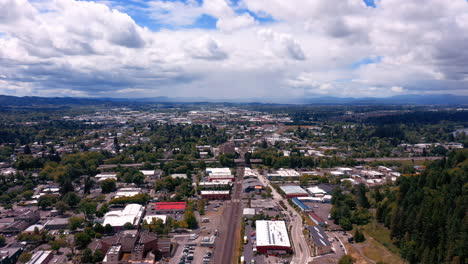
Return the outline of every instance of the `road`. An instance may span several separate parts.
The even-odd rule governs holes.
[[[293,241],[294,254],[292,260],[290,264],[305,264],[312,260],[310,248],[307,243],[306,238],[303,233],[304,228],[302,223],[302,219],[295,209],[289,205],[288,201],[281,196],[271,185],[268,179],[264,175],[260,175],[259,179],[265,186],[269,186],[272,190],[273,197],[276,202],[283,201],[283,202],[287,208],[288,212],[292,215],[291,220],[291,229],[290,234]]]
[[[235,237],[240,231],[240,223],[242,216],[242,183],[244,175],[244,167],[238,167],[236,179],[235,184],[234,182],[230,201],[226,203],[223,216],[222,224],[219,229],[219,236],[215,244],[214,253],[214,263],[233,263],[234,251],[236,247],[236,243],[240,243],[239,238]]]

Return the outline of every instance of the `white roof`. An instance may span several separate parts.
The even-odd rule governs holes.
[[[257,247],[262,246],[272,246],[291,247],[287,230],[286,225],[284,221],[276,221],[260,220],[256,220],[256,233],[257,239],[256,243]]]
[[[290,186],[280,186],[281,189],[287,194],[307,194],[307,193],[304,189],[299,186],[296,186],[292,185]]]
[[[44,226],[39,224],[37,224],[29,226],[26,230],[23,231],[28,232],[33,232],[35,231],[35,227],[36,228],[40,231],[44,229]]]
[[[279,169],[276,173],[277,174],[280,176],[287,177],[299,177],[300,175],[300,173],[292,169],[284,169],[283,168]]]
[[[255,209],[253,208],[244,208],[243,211],[243,215],[255,215]]]
[[[182,178],[186,179],[187,178],[187,174],[171,174],[171,177],[174,178]]]
[[[333,175],[343,175],[344,173],[340,171],[331,171],[330,173]]]
[[[162,223],[166,223],[167,217],[167,215],[148,215],[144,217],[143,221],[145,221],[149,224],[151,224],[154,218],[155,219],[157,220],[160,219],[164,222]]]
[[[141,193],[141,188],[122,188],[117,191],[115,197],[113,198],[126,197],[130,197]]]
[[[140,170],[141,174],[142,172],[144,176],[150,176],[154,175],[154,170]]]
[[[52,251],[44,251],[40,250],[42,251],[37,251],[26,264],[40,264],[45,263],[45,260],[50,256],[48,255],[52,254]]]
[[[138,224],[143,212],[143,206],[139,204],[129,204],[121,211],[112,211],[105,214],[104,219],[103,225],[109,224],[114,227],[117,226],[122,226],[126,224],[126,223],[130,223],[134,225]]]
[[[315,186],[307,188],[307,191],[312,194],[326,194],[326,191],[325,191],[317,186]]]
[[[206,172],[210,174],[226,174],[230,175],[231,173],[230,169],[226,167],[224,168],[206,168]]]
[[[202,190],[201,193],[201,195],[218,194],[228,194],[231,192],[228,190]]]

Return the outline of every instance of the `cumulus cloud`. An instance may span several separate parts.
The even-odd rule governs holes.
[[[208,35],[203,36],[198,38],[190,41],[186,44],[184,48],[187,53],[192,57],[197,59],[210,60],[223,60],[228,57],[227,53],[221,48],[219,42]]]
[[[244,0],[236,2],[228,0],[195,0],[173,1],[158,0],[121,2],[114,0],[99,1],[53,0],[0,0],[0,93],[20,95],[141,96],[207,96],[211,97],[288,96],[307,96],[317,94],[326,94],[344,96],[380,96],[411,93],[447,93],[468,94],[468,26],[468,2],[464,0],[425,0],[417,1],[395,0],[375,1],[376,8],[367,7],[362,0]],[[213,19],[209,27],[197,23],[206,16]],[[363,58],[381,58],[376,62],[363,64]],[[258,18],[268,18],[270,22],[265,22]]]
[[[275,53],[279,56],[284,56],[294,60],[305,60],[306,58],[300,44],[289,34],[284,34],[275,32],[269,29],[262,29],[257,32],[260,38],[264,40],[266,45]]]

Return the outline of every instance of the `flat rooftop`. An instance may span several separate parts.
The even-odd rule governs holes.
[[[262,220],[258,220],[254,223],[256,223],[256,233],[257,239],[256,243],[257,247],[262,246],[266,247],[270,246],[275,247],[273,246],[286,247],[291,247],[291,246],[287,230],[286,225],[284,221],[274,221]]]

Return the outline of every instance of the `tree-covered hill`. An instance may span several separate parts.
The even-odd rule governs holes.
[[[390,228],[394,240],[401,250],[401,255],[411,263],[466,263],[468,251],[468,149],[451,152],[447,159],[432,162],[421,175],[400,177],[397,189],[387,193],[387,197],[378,204],[377,213],[377,219]]]

